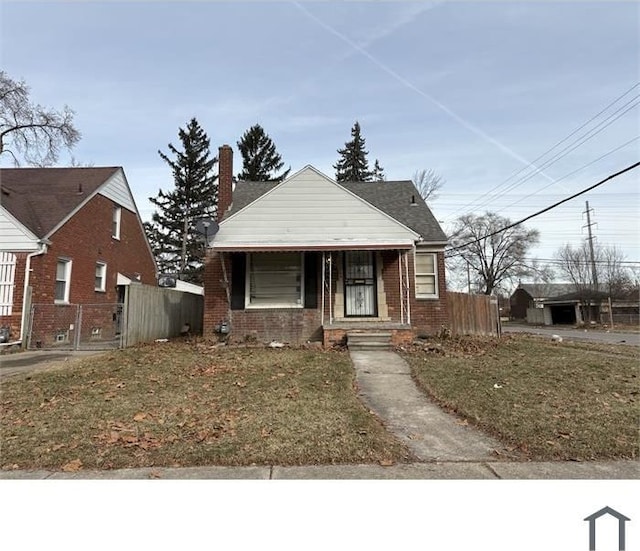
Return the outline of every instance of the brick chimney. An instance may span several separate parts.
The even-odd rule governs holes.
[[[218,166],[218,195],[217,220],[220,221],[232,203],[233,177],[233,149],[226,144],[219,147]]]

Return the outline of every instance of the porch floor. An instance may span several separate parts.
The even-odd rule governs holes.
[[[323,326],[323,330],[339,330],[341,329],[351,331],[374,331],[397,330],[411,330],[411,325],[398,322],[394,322],[381,320],[346,320],[339,320],[332,323],[325,323]]]

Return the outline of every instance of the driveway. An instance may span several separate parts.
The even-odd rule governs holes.
[[[502,329],[504,333],[526,333],[547,336],[557,335],[568,340],[578,340],[596,342],[606,344],[620,344],[625,345],[640,346],[640,332],[629,332],[579,329],[571,327],[563,326],[543,327],[504,323]]]
[[[81,358],[98,354],[103,353],[98,351],[48,351],[41,350],[37,351],[26,351],[0,355],[0,379],[18,374],[42,370]]]

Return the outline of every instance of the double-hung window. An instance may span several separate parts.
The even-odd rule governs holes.
[[[105,292],[106,288],[106,271],[107,265],[103,262],[96,262],[95,281],[95,291]]]
[[[415,252],[415,276],[416,298],[438,298],[437,272],[437,254],[433,252],[419,251]]]
[[[56,272],[55,292],[54,301],[58,303],[65,303],[69,302],[70,281],[72,261],[68,259],[58,259],[57,263]]]
[[[245,303],[246,307],[265,308],[302,307],[303,301],[302,274],[302,253],[252,253],[248,255],[247,278],[246,284],[247,288]]]

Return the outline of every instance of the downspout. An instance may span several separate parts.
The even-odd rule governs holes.
[[[47,244],[40,240],[38,243],[40,249],[27,255],[25,266],[25,273],[23,294],[22,307],[22,314],[20,334],[20,339],[15,343],[17,344],[22,343],[25,339],[25,331],[28,313],[27,312],[26,305],[27,293],[29,288],[31,268],[31,259],[35,256],[41,255],[47,252]]]

